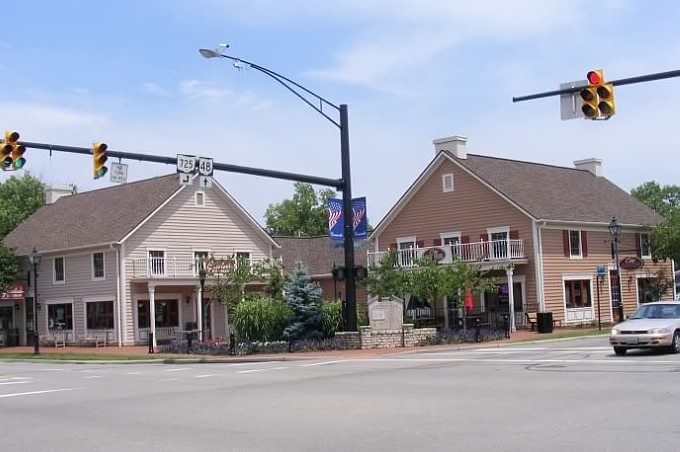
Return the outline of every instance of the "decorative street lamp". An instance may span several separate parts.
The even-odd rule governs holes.
[[[621,293],[621,284],[619,260],[619,243],[622,227],[618,222],[614,215],[608,226],[608,229],[613,239],[613,244],[616,276],[617,280],[617,292],[618,304],[617,309],[620,322],[624,320],[624,311]]]
[[[33,277],[34,281],[33,288],[34,293],[33,300],[33,324],[34,346],[34,355],[40,355],[39,346],[38,316],[37,312],[38,300],[38,291],[37,280],[38,272],[37,270],[41,260],[41,254],[37,251],[35,245],[29,257],[29,260],[33,267]]]
[[[206,276],[206,269],[205,260],[201,259],[200,263],[199,272],[199,276],[200,286],[201,290],[199,300],[200,307],[198,310],[200,317],[198,324],[200,327],[198,332],[199,336],[199,340],[202,342],[204,340],[203,333],[203,310],[204,288]]]
[[[239,69],[245,66],[256,70],[268,76],[276,81],[334,125],[340,130],[341,158],[341,189],[343,193],[344,249],[344,264],[347,274],[345,285],[345,292],[347,307],[347,329],[352,332],[357,330],[355,269],[354,262],[353,217],[349,144],[348,109],[346,104],[336,105],[294,81],[274,71],[251,62],[222,53],[229,45],[223,44],[220,51],[208,49],[199,49],[199,53],[206,58],[224,58],[232,61],[234,66]],[[339,122],[327,115],[323,109],[324,105],[336,110],[339,114]],[[313,97],[318,102],[318,106],[311,102],[305,95]]]

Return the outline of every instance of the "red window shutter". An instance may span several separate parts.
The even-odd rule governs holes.
[[[389,245],[389,249],[395,250],[399,250],[398,249],[397,243],[392,243]]]
[[[586,231],[581,231],[581,236],[582,256],[587,258],[588,254],[588,246],[587,235]]]
[[[425,242],[423,240],[420,240],[416,241],[416,247],[419,248],[423,248],[425,246]]]
[[[480,234],[480,241],[488,241],[489,239],[489,235],[486,233],[482,234]]]
[[[637,257],[640,258],[641,258],[641,235],[640,233],[636,233],[635,236],[635,240]]]
[[[570,257],[570,251],[569,230],[563,230],[563,244],[564,256],[566,257]]]
[[[434,238],[433,241],[433,245],[436,246],[441,246],[442,244],[442,239],[440,238]]]
[[[517,240],[520,238],[518,230],[510,230],[509,238],[512,240]]]
[[[462,244],[466,244],[470,243],[470,239],[469,236],[462,236],[461,238],[461,242]]]

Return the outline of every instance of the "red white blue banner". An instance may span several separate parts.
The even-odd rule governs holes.
[[[343,203],[341,199],[336,199],[332,198],[327,200],[327,206],[329,214],[328,219],[329,236],[334,246],[343,246],[344,238],[344,232]],[[353,236],[355,240],[365,240],[367,237],[367,218],[366,197],[352,199],[353,219]]]

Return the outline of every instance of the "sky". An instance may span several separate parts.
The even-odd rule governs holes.
[[[106,142],[111,150],[174,156],[179,153],[212,157],[218,162],[334,178],[340,178],[340,142],[338,129],[270,78],[246,66],[238,70],[226,59],[202,59],[197,50],[229,43],[227,53],[281,73],[335,103],[348,105],[353,195],[367,197],[369,221],[375,226],[434,157],[433,139],[455,135],[467,136],[469,153],[569,166],[577,159],[602,158],[604,175],[626,190],[652,179],[662,184],[678,184],[680,136],[673,133],[679,130],[680,78],[616,87],[616,115],[608,121],[560,120],[558,97],[513,103],[511,97],[557,89],[560,83],[583,80],[590,69],[603,69],[607,80],[680,69],[680,3],[673,1],[646,2],[619,0],[536,0],[492,1],[383,0],[303,1],[161,0],[101,2],[66,0],[57,2],[0,0],[4,18],[0,42],[0,130],[18,130],[25,141],[88,147],[95,141]],[[94,181],[88,156],[28,149],[25,169],[49,184],[75,184],[80,192],[115,185],[106,178]],[[214,177],[263,225],[266,207],[291,196],[294,182],[221,172]],[[125,161],[129,164],[128,181],[139,180],[176,171],[172,165]],[[1,182],[13,173],[0,173]]]

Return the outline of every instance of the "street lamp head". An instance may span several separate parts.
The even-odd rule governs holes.
[[[205,58],[211,58],[220,57],[221,55],[217,52],[215,50],[202,48],[204,49],[199,49],[199,53]]]
[[[616,238],[620,236],[622,227],[621,226],[615,216],[614,216],[610,222],[608,226],[609,231],[612,236]]]
[[[39,265],[41,258],[41,254],[37,251],[36,247],[32,247],[34,248],[29,256],[30,263],[33,265]]]

